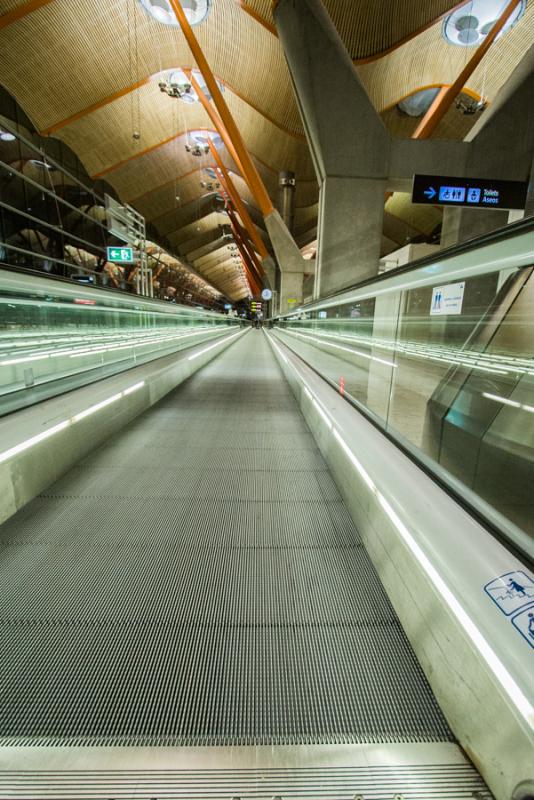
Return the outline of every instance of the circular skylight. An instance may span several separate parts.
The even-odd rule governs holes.
[[[434,88],[424,89],[417,91],[405,98],[396,105],[398,109],[405,114],[411,117],[421,117],[427,112],[440,90],[439,86],[438,88]]]
[[[141,4],[150,15],[159,22],[166,25],[177,26],[179,25],[169,0],[138,0]],[[181,4],[187,18],[191,26],[196,26],[203,22],[206,18],[210,10],[212,0],[181,0]]]
[[[208,144],[208,138],[211,139],[216,148],[220,148],[223,145],[221,137],[217,133],[210,131],[192,131],[190,134],[191,139],[200,146],[204,146]]]
[[[491,30],[493,26],[508,4],[508,0],[472,0],[457,9],[445,19],[443,26],[443,36],[449,43],[466,47],[479,45]],[[524,14],[526,6],[526,0],[521,0],[511,14],[497,38],[501,36],[511,28]]]

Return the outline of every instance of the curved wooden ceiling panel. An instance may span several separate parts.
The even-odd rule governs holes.
[[[421,86],[451,84],[457,77],[473,50],[450,45],[441,36],[441,22],[435,24],[412,41],[408,42],[383,58],[357,67],[357,71],[376,109],[384,109],[396,103],[399,98],[411,93]],[[513,70],[521,60],[533,40],[534,30],[534,3],[529,3],[522,19],[504,36],[495,43],[469,80],[469,89],[492,101]]]
[[[44,6],[0,29],[0,79],[41,131],[82,111],[85,115],[62,126],[57,135],[71,146],[92,176],[103,173],[125,201],[132,202],[182,253],[195,251],[218,236],[219,226],[229,224],[226,215],[214,212],[204,200],[203,167],[212,165],[211,155],[196,159],[184,149],[186,131],[212,127],[200,104],[187,105],[160,93],[156,80],[143,81],[163,69],[194,66],[181,31],[158,24],[141,8],[137,0],[51,0]],[[279,170],[296,171],[296,226],[301,232],[316,224],[318,189],[307,145],[302,138],[302,129],[280,41],[242,9],[242,5],[269,22],[271,0],[215,0],[208,21],[194,30],[215,74],[227,84],[226,99],[272,198],[277,198]],[[372,100],[393,136],[410,136],[417,122],[397,112],[395,102],[423,86],[448,84],[454,80],[473,51],[447,44],[442,37],[440,16],[459,4],[454,0],[325,0],[325,4],[353,59],[374,59],[358,65],[358,72]],[[494,45],[468,83],[470,89],[492,101],[533,40],[534,2],[529,3],[523,19]],[[433,230],[440,211],[413,209],[404,195],[393,195],[387,209],[420,230]],[[434,135],[440,138],[464,138],[474,120],[451,108]],[[28,0],[0,0],[0,15],[24,7]],[[255,210],[253,199],[240,176],[235,177],[242,195]],[[181,209],[199,203],[198,219]],[[225,165],[237,170],[224,150]],[[141,132],[141,140],[131,138],[134,128]]]
[[[463,140],[480,116],[480,112],[473,115],[465,114],[453,104],[448,110],[433,134],[431,138]],[[402,112],[395,105],[381,113],[381,117],[391,135],[400,138],[411,138],[422,118],[411,117]],[[473,102],[472,96],[462,93],[458,99],[465,104]]]
[[[442,214],[440,209],[434,206],[428,205],[413,205],[411,202],[411,195],[405,193],[395,192],[388,200],[385,207],[386,213],[390,214],[401,219],[413,228],[429,236],[440,223],[442,218]]]
[[[181,65],[195,67],[182,34],[179,30],[158,24],[140,6],[137,0],[111,0],[96,3],[91,0],[55,0],[2,31],[2,82],[19,101],[39,129],[46,129],[55,123],[150,75]],[[208,23],[196,29],[200,44],[208,54],[212,69],[259,109],[264,111],[287,129],[302,135],[302,127],[292,92],[285,60],[279,42],[230,0],[215,0]],[[40,75],[44,73],[47,77],[36,94],[34,84],[26,80],[27,75]],[[130,70],[128,42],[133,42],[136,34],[139,57],[134,59]],[[277,75],[278,80],[258,82],[257,75]],[[25,71],[20,70],[20,52],[25,52]],[[43,42],[42,48],[33,44]],[[117,43],[125,43],[121,49]]]
[[[407,38],[413,36],[462,3],[456,0],[381,0],[324,0],[325,6],[351,57],[355,60],[364,59],[382,54]],[[242,0],[242,5],[248,8],[269,25],[274,25],[271,9],[271,0]]]

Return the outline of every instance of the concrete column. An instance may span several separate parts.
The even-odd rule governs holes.
[[[273,281],[272,286],[276,285],[278,293],[278,307],[275,312],[282,314],[292,310],[297,305],[302,304],[304,271],[305,262],[279,212],[275,211],[265,217],[265,222],[280,268],[276,277],[276,283],[274,283],[274,274],[269,275]],[[294,304],[288,303],[289,299],[298,301]]]
[[[383,224],[385,183],[381,180],[334,177],[326,177],[321,186],[319,204],[317,269],[314,293],[315,298],[327,295],[378,273]]]
[[[320,0],[279,0],[274,16],[290,72],[320,188],[320,200],[316,296],[328,294],[366,278],[377,274],[381,240],[384,202],[390,143],[389,135],[370,101],[339,36]]]
[[[277,206],[280,214],[290,233],[294,232],[295,199],[296,189],[296,184],[295,173],[290,171],[281,171],[279,174],[278,189],[278,201]]]

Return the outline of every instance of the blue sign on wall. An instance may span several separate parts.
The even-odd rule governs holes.
[[[447,205],[482,208],[507,209],[521,209],[525,207],[528,186],[527,182],[446,177],[444,176],[414,175],[412,194],[412,202],[416,204]]]

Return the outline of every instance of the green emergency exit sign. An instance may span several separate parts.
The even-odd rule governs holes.
[[[133,263],[134,259],[133,248],[123,247],[107,247],[107,259],[109,262],[122,263]]]

